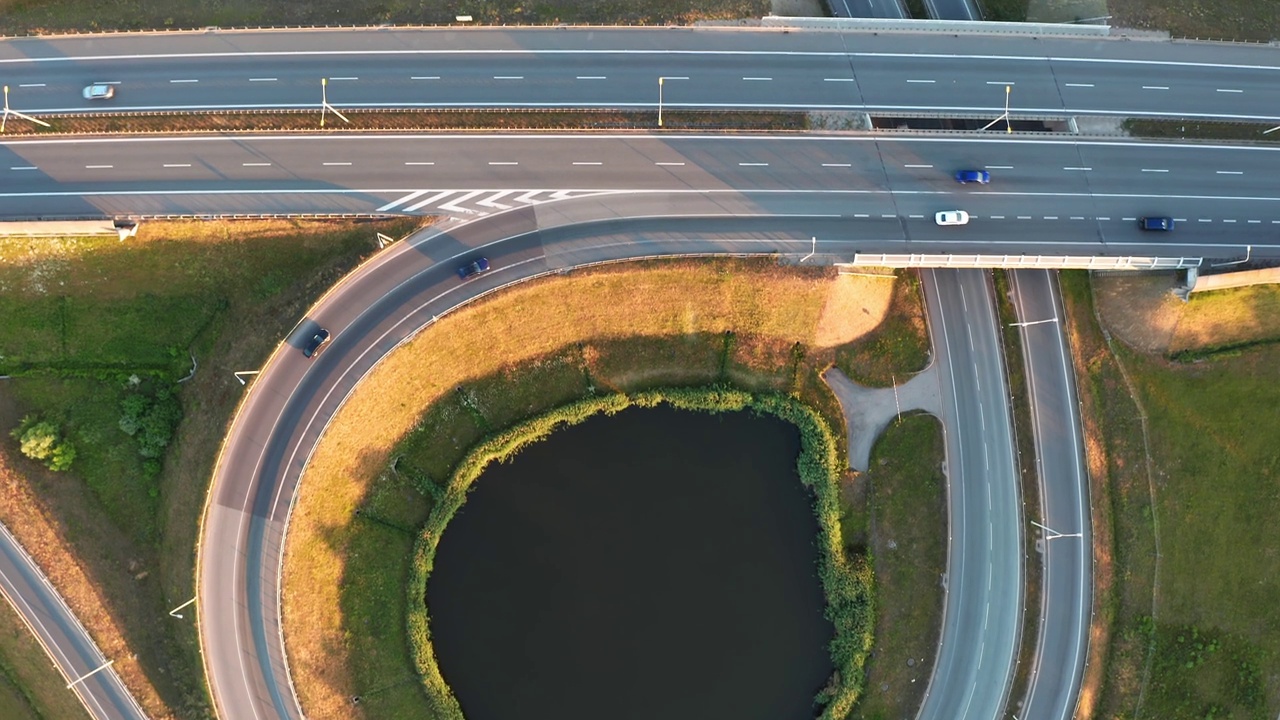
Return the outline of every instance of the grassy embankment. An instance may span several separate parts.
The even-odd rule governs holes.
[[[285,582],[286,633],[296,681],[309,714],[316,717],[430,717],[405,636],[407,586],[415,532],[430,515],[435,484],[448,478],[467,450],[489,433],[596,392],[638,392],[657,387],[729,382],[756,392],[794,392],[837,426],[842,422],[835,401],[817,374],[834,360],[835,348],[867,335],[880,321],[891,302],[891,287],[884,279],[837,277],[830,271],[780,267],[768,260],[640,263],[581,272],[527,284],[449,316],[385,362],[335,420],[311,465],[294,515]],[[485,327],[486,342],[479,348],[467,328]]]
[[[89,717],[76,695],[65,687],[65,680],[52,667],[48,656],[10,605],[0,600],[0,716],[6,720],[73,720]]]
[[[998,320],[1000,327],[1005,367],[1012,404],[1012,425],[1015,438],[1023,515],[1025,519],[1037,519],[1042,516],[1037,456],[1024,349],[1021,329],[1013,324],[1019,321],[1011,292],[1012,279],[1009,270],[994,270],[993,274]],[[1024,609],[1017,668],[1014,674],[1010,697],[1015,704],[1021,702],[1029,689],[1035,654],[1038,648],[1043,575],[1042,557],[1036,548],[1039,532],[1024,532]]]
[[[374,231],[402,235],[413,221],[378,224],[269,222],[160,224],[144,225],[140,236],[120,244],[114,237],[81,239],[2,239],[0,248],[0,373],[15,376],[0,385],[0,430],[5,431],[0,460],[0,517],[39,562],[152,717],[205,718],[209,709],[192,621],[169,619],[166,611],[192,597],[195,538],[208,480],[224,429],[243,391],[231,371],[258,367],[315,297],[376,248]],[[185,415],[160,465],[148,464],[119,425],[123,397],[175,388]],[[19,456],[7,432],[27,412],[55,419],[79,452],[68,473],[53,473]],[[44,717],[65,717],[33,694]],[[191,370],[191,352],[200,365],[190,382],[175,384]],[[2,648],[9,664],[20,663],[18,650]]]
[[[922,415],[910,415],[890,425],[872,450],[870,469],[865,475],[867,499],[864,522],[868,528],[875,568],[877,618],[873,656],[868,663],[867,690],[849,718],[860,720],[912,717],[917,712],[932,671],[942,612],[941,575],[945,571],[947,519],[945,480],[942,468],[944,453],[941,425],[934,417]]]
[[[471,15],[473,24],[630,24],[649,25],[687,24],[701,20],[759,18],[769,12],[770,0],[649,0],[641,4],[614,0],[586,0],[519,3],[508,0],[320,0],[303,4],[286,0],[227,0],[216,4],[131,0],[104,4],[95,0],[3,0],[0,5],[0,34],[121,29],[176,28],[303,25],[455,24],[458,15]]]
[[[1280,459],[1273,437],[1280,392],[1275,369],[1280,362],[1280,321],[1259,311],[1275,301],[1275,289],[1265,287],[1193,296],[1167,337],[1184,339],[1146,353],[1117,341],[1110,350],[1095,321],[1088,277],[1072,272],[1063,276],[1088,416],[1091,460],[1102,473],[1095,477],[1095,513],[1111,520],[1112,537],[1099,539],[1100,569],[1099,608],[1111,623],[1110,636],[1101,638],[1107,657],[1093,669],[1094,692],[1086,696],[1098,717],[1221,718],[1272,718],[1280,707],[1280,607],[1275,602],[1280,561],[1272,523],[1280,507]],[[1152,304],[1123,302],[1123,294],[1099,292],[1107,324],[1136,339],[1142,326],[1168,324]],[[1258,345],[1215,352],[1217,345],[1239,345],[1245,331]],[[1233,328],[1231,340],[1204,329],[1214,325]],[[1179,351],[1194,363],[1174,362],[1164,354]],[[1140,405],[1134,405],[1128,388],[1135,389]]]

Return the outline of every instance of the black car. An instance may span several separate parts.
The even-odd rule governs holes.
[[[330,339],[330,332],[326,329],[320,328],[310,337],[301,350],[305,358],[311,358],[319,353],[323,347],[327,344]]]
[[[481,257],[474,261],[457,268],[457,274],[463,280],[467,280],[486,272],[490,269],[490,264],[487,258]]]

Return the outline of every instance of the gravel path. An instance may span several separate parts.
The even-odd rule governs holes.
[[[867,388],[851,380],[836,368],[829,369],[823,377],[838,398],[845,416],[848,430],[849,463],[854,470],[864,472],[868,469],[871,450],[876,439],[899,413],[920,410],[940,416],[939,387],[935,364],[931,363],[928,368],[913,377],[907,382],[894,388]]]

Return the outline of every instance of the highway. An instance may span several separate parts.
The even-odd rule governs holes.
[[[1254,257],[1277,257],[1280,195],[1271,189],[1276,149],[1004,135],[829,137],[610,134],[606,135],[345,135],[11,140],[0,144],[0,217],[340,212],[446,213],[475,219],[422,242],[397,247],[337,290],[295,336],[318,320],[338,332],[331,350],[312,364],[302,363],[291,341],[264,367],[236,421],[216,474],[201,549],[201,629],[216,701],[223,718],[298,717],[279,638],[277,587],[281,542],[298,477],[328,415],[383,352],[461,299],[450,272],[459,259],[484,251],[498,268],[467,292],[546,270],[601,259],[684,252],[808,252],[810,236],[827,261],[859,251],[1024,253],[1238,257],[1251,244]],[[0,42],[0,57],[14,108],[30,113],[219,108],[319,108],[319,78],[328,78],[328,101],[339,107],[656,107],[658,77],[665,78],[665,107],[822,109],[999,114],[1009,86],[1012,112],[1276,120],[1276,47],[1057,38],[679,29],[597,29],[472,29],[198,33],[23,39]],[[953,539],[942,650],[925,709],[933,717],[997,717],[1007,694],[1009,653],[1007,581],[1021,577],[1004,554],[1020,557],[1019,526],[1007,527],[1006,491],[970,442],[996,412],[987,320],[947,316],[987,292],[981,274],[929,273],[934,316],[958,334],[943,344],[953,370],[948,449],[954,479]],[[1053,576],[1075,589],[1072,561],[1053,554],[1073,541],[1062,537],[1048,542]],[[1135,220],[1149,214],[1176,216],[1181,226],[1171,234],[1141,233]],[[117,98],[93,105],[78,94],[88,82],[117,82]],[[993,172],[991,186],[957,186],[950,173],[979,166]],[[938,228],[932,212],[967,209],[974,219],[966,228]],[[1044,654],[1069,646],[1045,635],[1039,645]],[[981,504],[981,481],[994,490],[989,515]],[[1072,529],[1046,502],[1046,520]],[[1044,684],[1044,703],[1056,704],[1061,694]]]
[[[0,215],[56,217],[113,214],[358,212],[443,213],[477,217],[517,206],[539,206],[572,197],[623,195],[679,196],[708,193],[752,199],[742,212],[777,215],[821,215],[830,219],[827,238],[859,240],[864,251],[975,252],[1124,255],[1147,254],[1236,257],[1250,244],[1256,257],[1274,257],[1279,251],[1280,195],[1269,182],[1280,148],[1030,138],[663,135],[431,135],[11,140],[0,144]],[[1138,216],[1172,215],[1182,226],[1173,233],[1143,233],[1137,227]],[[931,220],[935,211],[965,209],[974,218],[968,228],[938,228]],[[959,186],[951,177],[956,169],[990,168],[992,184]]]
[[[1022,616],[1023,577],[1021,531],[1021,510],[1007,387],[989,272],[976,270],[922,270],[921,274],[929,321],[930,335],[939,366],[947,467],[949,536],[943,622],[936,661],[919,716],[919,720],[966,720],[1002,717],[1008,696]]]
[[[1154,116],[1273,120],[1280,118],[1275,89],[1280,65],[1280,49],[1259,45],[1224,45],[1052,37],[681,28],[663,29],[442,29],[426,30],[223,32],[15,39],[0,43],[0,69],[11,89],[10,106],[27,113],[228,108],[320,108],[320,78],[328,78],[327,100],[336,107],[564,107],[657,108],[659,76],[665,78],[664,107],[869,110],[887,113],[932,112],[1002,114],[1007,84],[1013,114]],[[90,102],[80,96],[90,82],[117,83],[113,100]]]
[[[0,524],[0,592],[22,618],[69,686],[69,691],[75,692],[90,716],[96,720],[145,720],[146,716],[113,669],[105,664],[109,663],[62,598],[6,528]]]
[[[1040,527],[1028,528],[1038,536],[1043,569],[1039,629],[1030,685],[1020,717],[1049,720],[1069,720],[1074,717],[1079,698],[1092,614],[1092,580],[1093,543],[1088,479],[1084,466],[1084,452],[1073,369],[1063,328],[1065,316],[1055,272],[1022,270],[1010,272],[1012,299],[1019,320],[1033,423],[1041,501]]]

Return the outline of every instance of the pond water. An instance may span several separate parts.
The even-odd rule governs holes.
[[[833,671],[827,648],[834,629],[824,618],[811,499],[794,469],[800,445],[798,429],[783,421],[742,412],[714,415],[658,408],[595,417],[524,450],[510,464],[489,466],[442,537],[427,593],[434,644],[442,672],[470,720],[740,719],[784,720],[814,717],[812,699]]]

